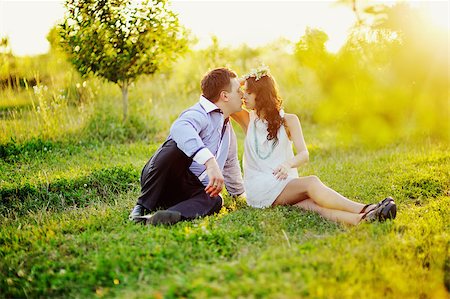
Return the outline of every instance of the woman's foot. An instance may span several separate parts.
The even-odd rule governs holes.
[[[366,204],[363,208],[359,213],[362,214],[367,213],[371,211],[377,207],[377,204]]]
[[[390,201],[394,202],[393,198],[389,197],[386,198],[376,204],[372,203],[368,204],[366,204],[360,212],[360,214],[365,213],[367,213],[377,208],[381,205],[386,203]]]
[[[374,221],[384,221],[388,219],[395,219],[396,215],[396,211],[397,211],[395,202],[394,201],[391,197],[387,197],[381,201],[373,208],[367,212],[365,212],[361,218],[361,221],[373,222]]]

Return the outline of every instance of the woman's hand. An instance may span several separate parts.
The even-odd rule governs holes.
[[[277,167],[275,169],[273,172],[274,177],[275,176],[277,180],[285,180],[288,176],[288,171],[289,171],[291,167],[286,162],[281,164]]]

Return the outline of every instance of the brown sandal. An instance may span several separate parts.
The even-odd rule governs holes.
[[[388,197],[379,202],[377,204],[373,203],[366,204],[363,208],[359,213],[362,214],[362,213],[366,213],[366,214],[373,210],[378,208],[380,206],[386,204],[391,201],[394,202],[394,199],[390,197]],[[366,211],[367,208],[371,206],[371,205],[375,205],[375,207],[371,209]]]
[[[396,205],[394,201],[391,197],[388,197],[378,203],[375,208],[365,212],[361,219],[361,221],[366,221],[370,222],[375,221],[384,221],[390,219],[395,219],[397,210]],[[363,208],[366,208],[367,204],[366,206]]]
[[[372,205],[375,205],[372,203],[368,204],[367,203],[359,213],[362,214],[362,213],[366,213],[366,209]],[[367,212],[367,213],[376,208],[376,207],[372,209],[368,211]]]

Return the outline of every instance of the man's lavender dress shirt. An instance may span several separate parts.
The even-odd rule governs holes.
[[[189,170],[197,176],[204,186],[208,185],[209,179],[206,174],[204,163],[214,156],[224,176],[226,188],[231,195],[239,195],[244,192],[242,177],[237,156],[237,151],[236,138],[230,122],[227,123],[222,137],[222,130],[224,122],[223,114],[216,105],[201,95],[199,102],[182,112],[178,118],[171,127],[168,139],[173,139],[176,143],[178,148],[184,152],[189,157],[194,158]]]

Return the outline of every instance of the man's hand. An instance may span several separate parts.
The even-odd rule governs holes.
[[[205,190],[207,194],[211,197],[214,197],[218,195],[221,191],[223,187],[224,183],[224,178],[216,161],[214,157],[208,160],[205,164],[206,168],[206,172],[209,178],[209,183],[206,187]]]

